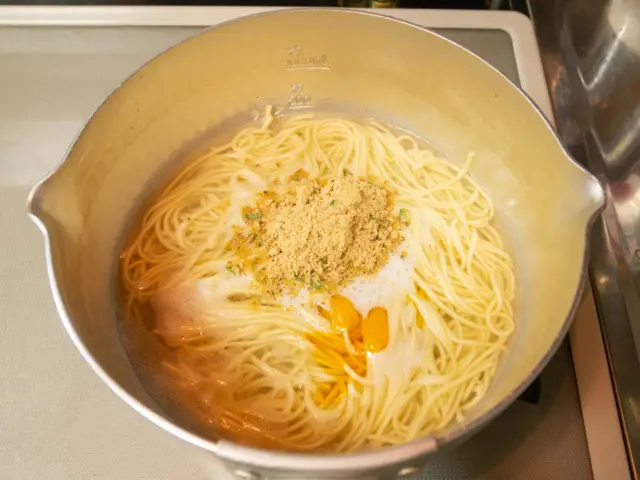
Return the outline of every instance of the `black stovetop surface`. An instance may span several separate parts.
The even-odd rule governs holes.
[[[352,0],[237,0],[233,1],[217,0],[0,0],[0,5],[146,5],[150,6],[159,5],[169,5],[229,6],[342,6],[349,6],[357,3]],[[529,15],[527,4],[526,0],[397,0],[393,2],[397,8],[418,8],[484,10],[489,9],[491,5],[506,10],[514,10]],[[362,0],[363,3],[372,4],[372,0]]]

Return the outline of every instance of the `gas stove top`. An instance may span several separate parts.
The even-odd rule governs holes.
[[[5,255],[0,258],[0,376],[3,380],[0,410],[0,479],[182,479],[229,478],[211,455],[179,441],[146,421],[108,391],[74,350],[60,324],[48,290],[40,233],[26,219],[24,202],[30,187],[58,163],[77,132],[111,90],[143,63],[171,45],[210,25],[261,10],[253,8],[18,7],[0,7],[0,164],[0,224],[10,226],[0,240]],[[438,454],[426,467],[402,478],[425,479],[624,479],[629,477],[609,382],[592,298],[588,289],[570,337],[527,393],[486,429],[461,446]],[[552,113],[531,22],[514,12],[463,12],[392,9],[385,13],[432,28],[478,54],[526,90],[551,119]]]

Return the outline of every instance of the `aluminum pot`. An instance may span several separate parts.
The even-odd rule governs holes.
[[[29,213],[45,236],[48,270],[55,301],[64,325],[82,355],[118,396],[153,422],[182,439],[214,453],[233,471],[253,474],[243,478],[372,478],[405,474],[441,448],[464,439],[497,416],[529,385],[556,351],[568,329],[585,277],[585,261],[590,225],[606,201],[600,184],[568,156],[552,129],[535,105],[500,73],[467,50],[423,28],[370,13],[313,9],[280,11],[243,18],[212,28],[174,47],[148,63],[116,90],[94,114],[58,169],[34,188],[29,201]],[[337,455],[279,453],[242,446],[223,439],[208,440],[159,407],[141,385],[125,353],[118,334],[115,295],[118,258],[126,232],[144,197],[184,148],[233,119],[241,119],[269,104],[284,112],[297,109],[342,110],[352,115],[373,116],[418,134],[455,161],[461,162],[471,150],[478,155],[471,174],[488,192],[497,207],[497,225],[513,250],[518,288],[515,308],[517,329],[488,394],[464,421],[436,434],[396,447],[364,453]]]

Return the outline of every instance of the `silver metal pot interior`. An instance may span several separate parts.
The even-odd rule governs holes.
[[[216,453],[227,462],[269,472],[355,478],[355,472],[394,470],[476,430],[507,406],[539,372],[566,333],[584,277],[585,250],[590,223],[605,201],[600,184],[569,158],[543,116],[517,88],[479,58],[442,37],[406,23],[371,14],[332,10],[293,10],[248,17],[208,30],[160,55],[125,82],[96,112],[57,171],[33,189],[29,211],[45,234],[52,288],[63,322],[82,354],[111,388],[135,408],[170,432]],[[228,135],[221,125],[238,125],[269,103],[286,111],[335,111],[382,120],[417,134],[459,164],[471,150],[478,155],[471,174],[492,197],[498,213],[497,224],[514,254],[518,286],[516,308],[517,331],[489,393],[464,421],[433,437],[395,448],[365,454],[328,456],[276,454],[238,446],[223,440],[208,441],[187,430],[187,425],[166,413],[143,389],[121,345],[117,327],[115,277],[124,236],[143,199],[183,151],[206,135]]]

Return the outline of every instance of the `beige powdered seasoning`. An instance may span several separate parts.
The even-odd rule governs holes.
[[[288,286],[303,284],[315,289],[336,287],[359,275],[373,273],[383,265],[402,239],[399,233],[400,223],[393,210],[392,193],[388,188],[351,176],[335,178],[323,184],[315,180],[298,182],[284,194],[264,201],[260,207],[261,215],[258,229],[267,257],[259,279],[270,293],[277,294]]]

